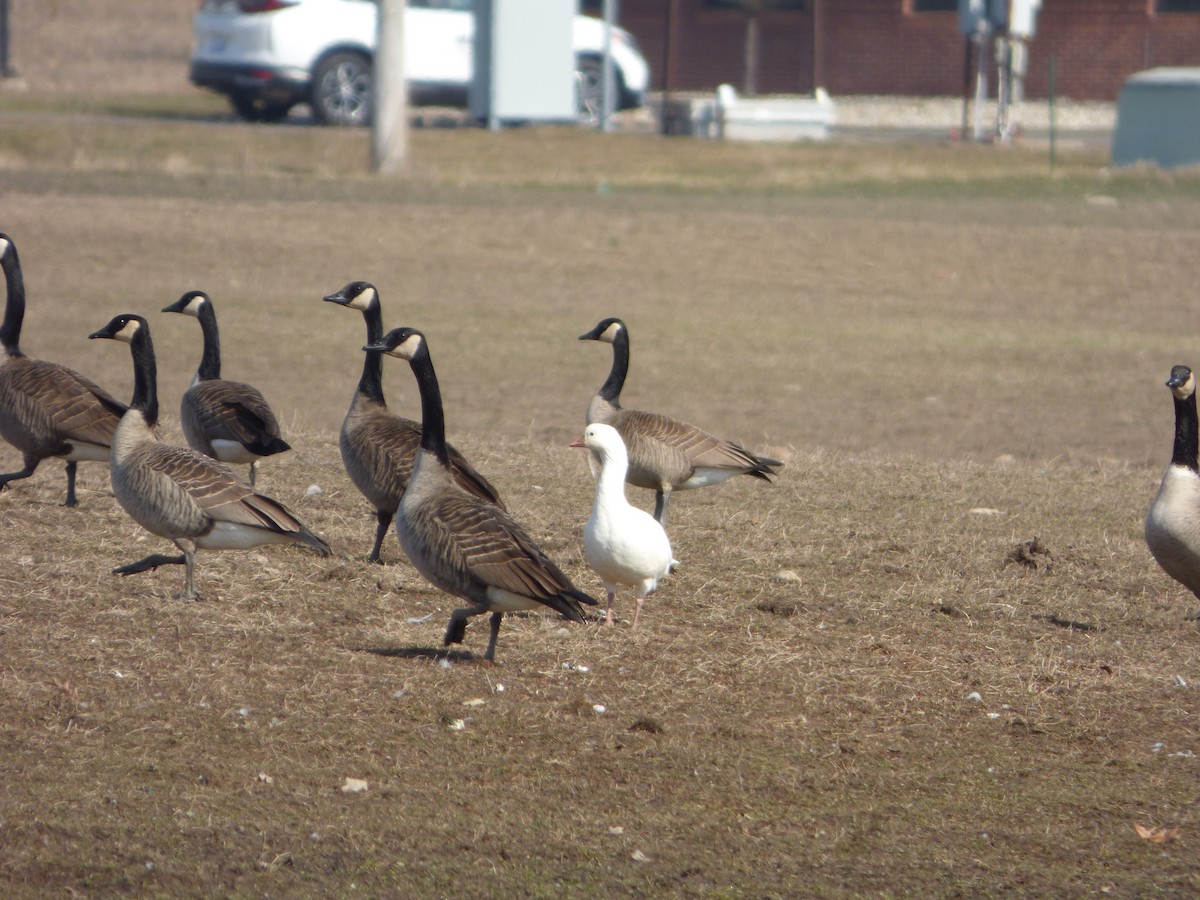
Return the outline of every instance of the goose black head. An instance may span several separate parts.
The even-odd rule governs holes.
[[[198,318],[203,307],[211,304],[211,300],[207,294],[197,289],[184,294],[174,303],[162,309],[164,313],[168,312],[179,313],[193,316]]]
[[[89,339],[109,339],[132,343],[135,335],[143,329],[148,329],[147,321],[142,317],[134,314],[122,314],[115,317],[103,328],[89,335]]]
[[[392,356],[410,361],[416,358],[425,346],[425,336],[419,331],[409,327],[398,327],[389,332],[380,342],[364,346],[363,351],[380,351]]]
[[[1181,400],[1186,399],[1194,394],[1196,385],[1192,370],[1187,365],[1174,365],[1169,377],[1165,383],[1175,397]]]
[[[610,343],[614,342],[617,334],[626,327],[623,321],[618,318],[610,317],[599,322],[591,331],[579,336],[579,340],[592,340]]]
[[[0,232],[0,260],[6,259],[10,253],[15,253],[15,246],[10,238],[7,234]]]
[[[350,308],[365,312],[373,306],[378,306],[378,291],[370,282],[361,281],[351,281],[338,291],[324,297],[323,301],[332,302]]]

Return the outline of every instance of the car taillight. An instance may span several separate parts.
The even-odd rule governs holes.
[[[238,7],[244,13],[257,13],[274,11],[297,5],[297,0],[238,0]]]

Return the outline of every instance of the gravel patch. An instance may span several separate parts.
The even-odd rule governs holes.
[[[834,96],[837,127],[888,128],[910,129],[946,127],[956,129],[962,125],[962,98],[941,97],[863,96]],[[1094,131],[1110,130],[1115,126],[1116,112],[1114,103],[1058,100],[1055,110],[1056,127],[1060,129]],[[1016,119],[1027,129],[1047,129],[1050,123],[1050,105],[1044,98],[1024,101],[1016,110]],[[983,117],[985,125],[994,125],[996,118],[996,102],[990,100],[985,107]],[[974,120],[973,105],[968,107],[969,122]]]

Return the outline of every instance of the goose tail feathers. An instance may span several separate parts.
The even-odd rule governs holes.
[[[291,450],[290,444],[281,438],[270,435],[259,435],[253,442],[246,445],[248,450],[259,456],[267,456]]]
[[[312,548],[319,556],[326,557],[331,555],[332,551],[330,546],[324,540],[313,533],[306,527],[302,527],[300,531],[295,532],[295,537],[300,541]]]
[[[581,623],[585,621],[584,617],[583,606],[599,606],[598,601],[584,592],[572,589],[563,592],[554,598],[548,605],[572,621]]]

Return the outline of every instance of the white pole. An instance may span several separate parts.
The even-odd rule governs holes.
[[[602,107],[600,121],[601,130],[608,132],[615,131],[615,123],[613,117],[616,108],[615,81],[611,49],[611,35],[618,16],[618,0],[604,0],[603,5],[604,31],[602,77]]]
[[[403,41],[406,0],[378,0],[377,45],[372,78],[372,158],[374,171],[384,174],[399,172],[406,166],[408,154],[408,95]]]

